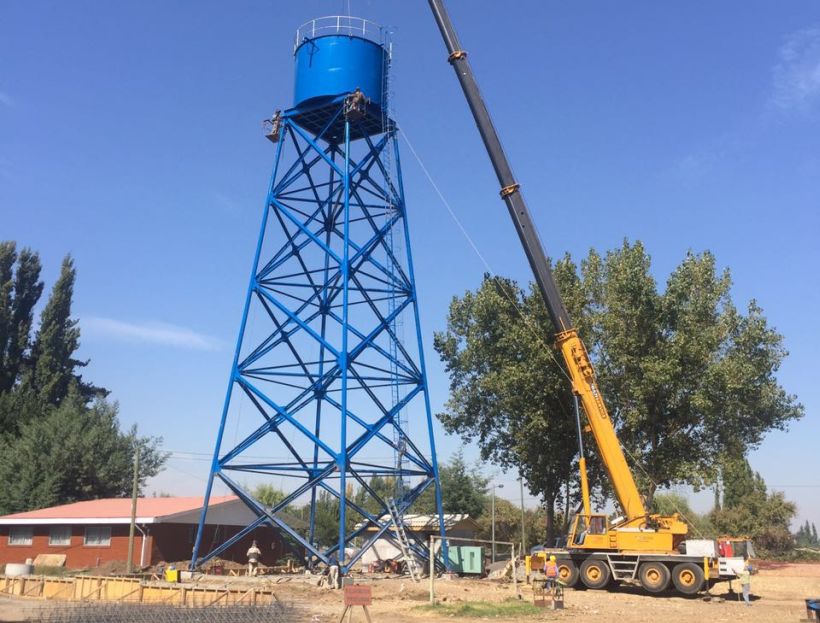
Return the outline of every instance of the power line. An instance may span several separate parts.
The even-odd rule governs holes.
[[[406,132],[402,129],[401,134],[428,181],[433,188],[453,220],[480,260],[489,274],[494,277],[499,276],[495,272],[465,228],[429,172],[407,136]],[[532,318],[525,312],[505,288],[501,287],[501,291],[514,307],[523,321],[525,326],[544,347],[547,353],[561,372],[568,380],[572,380],[554,354],[551,346],[547,344],[539,327],[534,327]]]

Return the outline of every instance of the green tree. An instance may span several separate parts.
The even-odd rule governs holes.
[[[520,550],[518,546],[521,542],[521,509],[519,505],[497,496],[495,502],[495,535],[497,541],[506,541],[516,543],[516,551]],[[543,506],[533,509],[525,509],[524,520],[527,541],[524,545],[527,552],[531,546],[547,543],[552,547],[556,542],[547,540],[545,535],[546,517]],[[483,512],[477,519],[478,527],[477,538],[489,540],[492,536],[492,501],[488,497]],[[496,549],[501,552],[501,547]]]
[[[324,547],[328,547],[338,542],[339,534],[340,512],[340,506],[338,498],[325,490],[320,490],[317,495],[316,502],[314,542]],[[307,509],[309,513],[309,505]]]
[[[397,496],[395,480],[391,477],[385,477],[378,475],[373,475],[367,483],[369,490],[362,487],[358,488],[353,499],[356,504],[368,512],[375,515],[381,511],[381,505],[374,495],[383,501]]]
[[[25,417],[17,437],[7,436],[0,441],[0,483],[0,514],[16,512],[58,504],[107,497],[123,497],[131,494],[134,452],[140,448],[140,490],[144,487],[146,479],[157,474],[165,463],[167,455],[159,450],[160,438],[138,436],[135,429],[123,432],[118,425],[117,404],[99,400],[88,408],[75,390],[69,394],[59,407],[47,409],[40,417]]]
[[[478,442],[482,458],[506,469],[517,469],[524,477],[531,491],[541,496],[545,502],[547,540],[554,539],[556,506],[570,480],[577,448],[577,435],[573,411],[573,400],[564,370],[550,344],[550,336],[555,333],[539,293],[532,288],[526,293],[512,280],[485,275],[480,288],[451,301],[446,331],[435,334],[434,346],[442,359],[450,376],[450,398],[439,418],[447,431]],[[575,266],[567,256],[555,266],[555,278],[566,297],[567,308],[584,323],[585,302]]]
[[[470,466],[465,462],[462,451],[459,449],[448,462],[439,464],[439,472],[442,494],[442,505],[444,513],[467,514],[475,520],[483,513],[487,497],[487,489],[488,479],[482,475],[477,466]],[[436,514],[435,496],[432,485],[411,508],[410,512],[426,514]]]
[[[74,359],[74,354],[79,347],[80,332],[77,320],[71,318],[71,308],[76,272],[71,256],[67,256],[63,261],[60,274],[41,316],[41,322],[32,349],[33,369],[30,382],[42,400],[48,404],[58,405],[68,393],[70,384],[74,377],[75,367],[85,364]]]
[[[14,297],[14,265],[16,261],[16,245],[12,242],[0,242],[0,391],[6,390],[12,385],[8,380],[9,373],[7,361],[10,336],[12,329],[12,308]]]
[[[668,279],[665,293],[660,294],[651,272],[651,260],[642,244],[625,242],[620,248],[609,252],[602,258],[592,250],[584,263],[585,287],[596,308],[593,337],[599,380],[611,414],[619,429],[619,438],[629,453],[640,462],[642,469],[633,470],[650,506],[656,487],[679,482],[699,483],[712,478],[715,446],[712,442],[710,420],[718,413],[706,413],[698,396],[702,381],[721,346],[721,308],[728,305],[729,274],[717,275],[712,255],[688,255]]]
[[[39,280],[41,270],[40,257],[29,249],[24,249],[17,255],[15,242],[1,242],[0,247],[0,394],[11,390],[19,380],[30,344],[30,336],[33,320],[33,310],[42,293],[44,283]]]
[[[505,499],[496,496],[495,503],[495,535],[496,541],[504,541],[516,543],[521,543],[521,512],[520,507]],[[492,501],[488,499],[486,505],[478,519],[479,528],[477,538],[488,540],[492,538]],[[509,546],[505,546],[505,552],[509,552]],[[501,551],[501,547],[497,547],[497,552]]]
[[[694,536],[703,538],[707,538],[716,536],[714,527],[710,520],[709,515],[700,514],[692,509],[686,496],[672,492],[659,492],[654,496],[653,501],[652,512],[667,516],[676,513],[680,514],[682,518],[691,528]]]
[[[467,514],[475,519],[482,514],[487,498],[487,491],[488,479],[482,475],[477,467],[469,467],[464,460],[463,453],[460,448],[445,465],[441,466],[439,473],[442,491],[442,505],[444,513]]]
[[[793,541],[789,528],[791,521],[796,513],[796,508],[793,503],[786,500],[782,492],[769,492],[763,479],[759,473],[754,472],[746,459],[742,457],[725,458],[722,467],[722,478],[724,495],[722,507],[713,511],[711,519],[718,533],[752,537],[761,548],[771,551],[784,551],[792,547]]]
[[[799,528],[795,536],[795,541],[798,546],[803,547],[811,547],[815,548],[820,546],[820,541],[818,540],[818,536],[815,524],[806,520],[805,524]]]
[[[255,486],[252,491],[252,496],[266,507],[271,508],[281,502],[287,495],[280,489],[268,483],[260,483]]]
[[[688,254],[667,280],[665,292],[659,294],[650,272],[651,261],[642,244],[627,242],[601,259],[593,250],[584,264],[584,285],[597,310],[593,334],[600,384],[618,428],[621,441],[642,466],[635,473],[650,505],[657,487],[684,482],[700,487],[716,481],[720,456],[725,452],[743,453],[757,446],[769,430],[782,429],[803,415],[803,407],[777,383],[776,373],[786,353],[782,336],[768,326],[760,308],[752,300],[744,316],[735,307],[730,298],[731,278],[728,270],[719,271],[712,253]]]
[[[632,470],[650,508],[656,488],[684,482],[701,488],[715,482],[719,475],[717,458],[727,452],[744,453],[758,444],[769,430],[783,428],[803,415],[803,407],[779,386],[775,375],[786,353],[782,336],[769,327],[759,307],[752,301],[743,315],[734,306],[730,298],[731,279],[728,271],[719,271],[712,253],[688,254],[667,280],[665,290],[660,292],[651,270],[651,260],[642,244],[628,242],[603,256],[593,250],[582,263],[580,274],[568,256],[555,265],[556,280],[598,370],[599,384],[628,455],[642,467]],[[452,301],[446,331],[436,335],[435,345],[450,374],[450,400],[440,418],[446,430],[478,442],[484,459],[522,471],[532,492],[540,494],[546,502],[548,533],[562,489],[566,511],[577,497],[566,484],[575,473],[576,445],[572,398],[568,381],[551,345],[554,328],[549,325],[540,298],[531,291],[526,297],[513,281],[486,277],[480,288]],[[602,484],[601,465],[593,456],[590,465],[594,482]],[[588,435],[585,446],[595,447]]]
[[[18,436],[20,427],[27,419],[42,417],[49,412],[50,406],[43,403],[30,388],[16,387],[8,391],[0,393],[0,437],[14,438]]]

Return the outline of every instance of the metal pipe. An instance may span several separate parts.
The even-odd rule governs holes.
[[[145,567],[146,542],[148,534],[147,535],[147,530],[143,530],[139,525],[135,523],[134,525],[136,529],[140,532],[141,536],[140,561],[140,568]]]
[[[491,508],[491,514],[492,518],[491,521],[492,561],[494,564],[496,561],[496,557],[495,524],[495,494],[496,488],[503,488],[504,484],[497,484],[493,483],[492,487]]]
[[[588,526],[591,512],[590,508],[591,506],[587,471],[584,450],[580,415],[579,400],[577,395],[574,395],[574,405],[577,428],[579,448],[579,468],[581,484],[581,490],[585,525]]]
[[[521,548],[521,552],[525,551],[526,545],[526,537],[525,518],[524,495],[523,476],[520,476],[519,479],[520,486],[521,508],[521,531],[522,535]]]
[[[135,441],[137,444],[135,448],[132,489],[131,510],[128,544],[127,561],[127,573],[132,573],[133,569],[133,557],[135,530],[137,510],[137,505],[139,489],[139,458],[140,454],[136,436]]]
[[[491,547],[492,557],[492,563],[495,563],[495,497],[495,484],[492,488],[491,505],[491,539],[492,543]]]
[[[434,542],[435,536],[431,534],[429,540],[429,600],[431,605],[435,604],[434,589],[435,564],[434,555]]]

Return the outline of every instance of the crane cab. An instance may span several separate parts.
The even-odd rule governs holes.
[[[567,548],[573,550],[604,551],[614,550],[644,552],[675,552],[687,535],[687,526],[676,515],[669,517],[651,515],[631,521],[621,518],[611,522],[606,514],[592,514],[586,515],[579,513],[574,517],[568,537]]]
[[[610,529],[608,517],[603,514],[592,514],[588,516],[579,513],[575,515],[567,541],[567,547],[571,549],[579,549],[606,550],[611,548],[609,535]]]

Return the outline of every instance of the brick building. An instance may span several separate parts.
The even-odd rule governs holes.
[[[129,526],[131,514],[131,499],[114,498],[81,502],[8,515],[0,517],[0,569],[7,563],[21,563],[40,554],[62,554],[66,556],[65,567],[74,569],[98,567],[114,561],[123,562],[127,560]],[[203,500],[199,497],[138,498],[134,552],[134,563],[144,568],[161,562],[177,562],[190,560]],[[203,543],[205,551],[235,535],[256,517],[236,496],[211,497]],[[251,541],[255,539],[263,553],[261,562],[271,565],[285,553],[279,533],[264,525],[242,539],[222,554],[221,558],[244,564]]]

